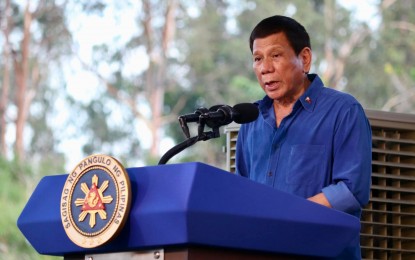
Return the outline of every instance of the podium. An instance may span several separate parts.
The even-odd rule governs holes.
[[[132,194],[132,202],[129,216],[125,225],[119,235],[109,242],[96,248],[88,249],[77,246],[68,238],[63,228],[60,213],[60,200],[63,186],[68,175],[46,176],[40,181],[18,219],[17,224],[20,230],[39,254],[62,256],[66,259],[84,259],[86,255],[103,255],[124,252],[125,255],[143,252],[151,252],[155,254],[153,259],[160,259],[160,252],[164,259],[302,259],[335,257],[359,235],[360,227],[359,219],[348,214],[313,203],[302,198],[291,195],[202,163],[188,163],[132,168],[127,169],[131,184]]]

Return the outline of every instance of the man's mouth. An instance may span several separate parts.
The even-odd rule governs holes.
[[[270,90],[274,90],[278,88],[280,84],[279,83],[281,82],[277,81],[267,81],[266,83],[265,81],[265,85],[264,83],[266,89]]]

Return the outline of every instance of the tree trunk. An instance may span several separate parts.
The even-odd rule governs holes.
[[[150,150],[150,155],[156,158],[159,154],[161,138],[161,131],[163,123],[162,119],[163,115],[164,97],[167,85],[166,78],[167,52],[170,44],[173,39],[176,27],[175,24],[175,11],[177,7],[177,0],[172,0],[168,1],[164,19],[165,21],[162,36],[162,42],[161,46],[155,46],[154,35],[151,24],[152,18],[152,10],[150,1],[144,1],[145,18],[143,21],[145,36],[147,40],[147,52],[150,58],[150,65],[147,72],[147,77],[146,88],[150,103],[152,114],[151,126],[150,127],[152,134],[152,144]],[[157,53],[154,53],[157,49],[161,50]]]
[[[324,48],[324,55],[327,65],[325,70],[322,74],[323,81],[329,86],[339,90],[341,90],[346,86],[342,86],[339,84],[344,76],[345,67],[349,57],[355,47],[359,44],[368,36],[369,32],[367,28],[362,27],[357,29],[353,31],[348,40],[343,42],[337,49],[337,54],[333,47],[333,32],[335,29],[336,20],[335,11],[335,2],[328,0],[325,1],[324,15],[324,19],[326,35],[326,42]]]
[[[29,103],[28,105],[27,81],[29,74],[29,51],[31,36],[30,31],[32,20],[32,14],[29,9],[30,9],[29,0],[26,5],[24,16],[24,25],[23,38],[21,42],[21,50],[20,61],[15,52],[14,59],[14,64],[16,83],[17,88],[16,93],[16,99],[17,115],[15,123],[16,125],[16,130],[15,153],[19,160],[23,160],[25,156],[24,149],[24,128],[28,117]]]
[[[177,119],[177,116],[172,116],[182,109],[186,102],[186,97],[181,97],[177,102],[172,110],[171,115],[163,116],[164,98],[168,83],[166,79],[167,53],[175,34],[176,27],[175,20],[175,11],[178,5],[177,0],[168,0],[166,10],[164,14],[164,25],[161,31],[155,31],[152,22],[154,17],[153,10],[152,1],[148,0],[143,0],[143,17],[141,22],[144,29],[143,36],[145,43],[146,52],[149,58],[149,66],[145,73],[145,82],[143,91],[138,91],[132,95],[128,95],[121,90],[113,86],[107,79],[91,66],[86,63],[78,55],[78,59],[87,70],[95,74],[106,86],[108,93],[116,99],[124,104],[129,108],[136,118],[143,121],[152,134],[151,139],[150,155],[153,159],[159,156],[162,131],[161,130],[164,125]],[[137,96],[145,96],[151,110],[151,114],[150,118],[139,111],[136,104]],[[159,41],[154,39],[162,39]]]
[[[6,112],[9,98],[10,82],[10,60],[11,48],[9,38],[10,33],[12,12],[10,4],[10,0],[6,0],[5,4],[4,15],[3,20],[0,22],[5,25],[3,27],[4,40],[5,38],[3,58],[4,63],[3,78],[3,82],[1,90],[0,105],[0,153],[3,157],[7,155],[7,150],[6,135],[7,127]]]

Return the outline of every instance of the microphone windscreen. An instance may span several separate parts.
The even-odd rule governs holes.
[[[241,104],[236,104],[233,108],[235,112],[237,112],[233,119],[235,123],[241,124],[248,123],[253,121],[257,119],[259,115],[259,111],[257,106],[255,104],[251,103],[239,103]]]

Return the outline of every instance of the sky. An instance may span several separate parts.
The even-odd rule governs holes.
[[[378,16],[377,15],[376,5],[379,0],[338,0],[339,4],[352,11],[354,16],[356,20],[366,21],[370,27],[375,28],[379,26],[380,21]]]

